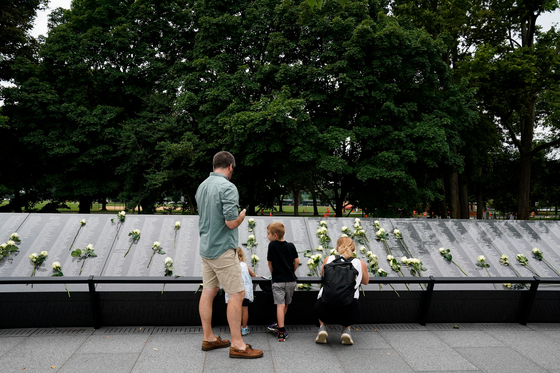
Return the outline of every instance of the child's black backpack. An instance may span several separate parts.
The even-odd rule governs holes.
[[[346,261],[341,255],[336,255],[334,260],[324,266],[324,274],[322,280],[323,291],[321,300],[325,303],[331,305],[349,305],[354,299],[356,279],[359,273],[357,269],[352,265],[352,260]]]

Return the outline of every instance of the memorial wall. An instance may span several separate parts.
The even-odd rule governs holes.
[[[34,266],[28,255],[46,251],[48,256],[42,265],[37,268],[35,276],[52,276],[52,263],[58,261],[65,276],[164,276],[166,256],[174,260],[174,276],[202,276],[199,252],[198,216],[137,215],[127,214],[123,223],[115,215],[45,214],[0,214],[0,243],[7,242],[13,233],[17,233],[21,242],[16,242],[17,251],[0,260],[0,277],[23,277],[31,275]],[[358,258],[368,262],[368,251],[377,256],[379,262],[377,268],[383,268],[389,277],[399,276],[412,277],[412,270],[400,261],[403,256],[420,259],[425,270],[420,272],[422,276],[447,277],[508,277],[515,276],[530,277],[536,274],[541,277],[557,277],[555,270],[560,269],[560,222],[554,221],[443,220],[437,219],[378,219],[362,218],[359,222],[365,237],[354,237]],[[266,259],[268,243],[266,226],[275,221],[281,221],[286,229],[286,240],[295,244],[300,256],[300,266],[296,274],[301,282],[312,272],[307,265],[310,255],[321,254],[324,258],[336,245],[336,239],[343,234],[342,228],[347,226],[350,237],[356,230],[354,218],[311,218],[279,216],[253,217],[256,225],[250,233],[247,218],[239,228],[239,246],[245,249],[248,263],[253,253],[260,259],[253,266],[258,275],[270,276]],[[1,285],[0,292],[60,291],[60,287],[52,285]],[[84,259],[72,257],[71,252],[77,249],[83,250],[91,243],[97,256]],[[326,223],[326,233],[330,240],[319,251],[321,221]],[[393,270],[386,258],[389,253],[402,265],[400,273]],[[164,254],[155,253],[148,268],[154,242],[159,242]],[[380,226],[386,231],[385,243],[375,238]],[[467,285],[473,289],[496,289],[492,284],[484,285]],[[248,235],[255,236],[256,245],[247,249]],[[147,290],[146,285],[131,285],[126,290]],[[536,247],[542,252],[542,260],[538,260],[531,252]],[[524,266],[515,257],[522,253],[529,261]],[[133,240],[129,234],[134,230],[140,230],[139,240]],[[452,260],[446,260],[439,248],[449,250]],[[98,290],[111,291],[115,285],[100,285]],[[486,269],[477,261],[481,255],[485,257]],[[397,228],[403,237],[397,240],[393,233]],[[509,266],[500,261],[503,254],[508,257]],[[365,290],[378,290],[378,285],[370,285]],[[166,291],[185,290],[170,286]],[[181,225],[175,229],[176,221]]]
[[[425,277],[528,277],[557,278],[560,267],[560,223],[556,221],[524,221],[401,219],[310,218],[282,216],[255,216],[251,232],[248,217],[239,228],[239,246],[244,248],[248,262],[257,274],[265,277],[270,275],[266,259],[268,243],[266,226],[275,221],[281,221],[286,229],[285,240],[295,243],[301,264],[297,271],[299,282],[304,282],[306,277],[320,273],[321,259],[329,254],[346,227],[346,234],[355,238],[357,257],[370,264],[376,273],[381,269],[389,277],[411,277],[415,274]],[[30,277],[34,269],[30,254],[49,253],[44,262],[36,268],[35,277],[53,276],[52,262],[59,262],[64,276],[130,276],[163,277],[165,272],[165,258],[172,257],[175,276],[201,277],[201,266],[199,253],[198,216],[139,215],[127,214],[122,222],[116,214],[5,214],[0,214],[0,244],[8,242],[12,233],[18,233],[17,251],[0,259],[0,277]],[[108,298],[102,301],[104,310],[122,308],[124,298],[136,299],[136,306],[132,305],[115,321],[125,325],[132,308],[147,308],[147,302],[156,303],[159,310],[170,308],[160,303],[181,300],[185,305],[178,313],[196,314],[197,284],[167,284],[163,295],[161,284],[98,284],[97,291]],[[62,299],[66,294],[65,284],[2,284],[0,288],[0,298],[5,307],[14,307],[21,300],[26,302],[59,300],[87,302],[87,284],[67,284],[72,299]],[[434,308],[443,307],[441,313],[458,312],[447,310],[449,302],[460,290],[464,300],[485,298],[484,304],[494,308],[489,300],[504,299],[497,307],[518,301],[527,288],[518,289],[499,283],[489,284],[438,284],[434,290],[448,295]],[[366,309],[375,310],[377,301],[393,301],[403,306],[401,311],[395,310],[388,319],[410,320],[409,308],[414,308],[414,314],[424,288],[418,284],[381,284],[364,285]],[[555,314],[558,309],[558,287],[544,284],[537,290],[550,294],[542,307],[552,306],[550,313]],[[302,312],[308,313],[317,293],[300,290],[298,296],[308,302]],[[76,249],[84,250],[91,244],[96,255],[85,258],[71,256]],[[402,256],[417,258],[424,271],[401,262]],[[393,256],[400,269],[396,272],[387,259],[388,253]],[[163,255],[151,250],[155,242],[159,242]],[[523,254],[527,260],[523,263],[516,259],[517,254]],[[317,265],[316,269],[307,265],[314,258]],[[257,295],[258,303],[270,299]],[[401,232],[401,239],[394,235],[395,228]],[[256,255],[259,261],[251,262],[251,255]],[[540,253],[535,256],[533,248],[538,248]],[[257,244],[251,245],[251,234]],[[136,230],[140,233],[135,237],[131,233]],[[318,290],[316,283],[310,290]]]

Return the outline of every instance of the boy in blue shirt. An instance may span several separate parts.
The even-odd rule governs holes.
[[[277,306],[277,322],[269,326],[267,330],[278,334],[278,341],[282,342],[287,339],[288,333],[286,332],[284,322],[288,307],[291,302],[297,282],[297,278],[295,273],[299,265],[299,260],[297,251],[294,244],[284,241],[285,228],[283,224],[279,222],[273,222],[267,226],[267,238],[270,240],[267,257],[269,269],[272,277],[272,289],[274,302]]]

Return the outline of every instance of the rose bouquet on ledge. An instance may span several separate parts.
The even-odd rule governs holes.
[[[36,254],[38,253],[32,253],[29,257],[33,265],[33,269],[32,273],[30,277],[34,277],[36,272],[36,270],[46,259],[48,255],[48,251],[41,251],[39,255]]]
[[[82,227],[86,224],[86,220],[85,219],[81,219],[83,220],[80,220],[80,227],[78,229],[77,233],[76,233],[74,238],[72,242],[70,248],[69,246],[69,250],[70,252],[72,248],[79,233]]]
[[[18,251],[18,249],[16,245],[16,242],[12,240],[8,240],[6,243],[2,243],[0,246],[0,260],[5,257],[9,257],[11,253]]]
[[[345,234],[350,237],[352,234],[352,232],[350,230],[347,226],[343,226],[341,229],[341,232]]]
[[[312,284],[308,283],[299,283],[297,286],[299,290],[307,291],[311,290],[312,286]]]
[[[377,277],[386,277],[388,276],[387,272],[382,269],[383,268],[378,268],[376,271],[374,276]],[[400,296],[400,295],[393,286],[394,285],[390,284],[389,285],[397,295],[399,298]],[[382,287],[381,283],[380,285],[379,283],[380,292],[381,291]]]
[[[60,277],[64,276],[61,268],[61,264],[59,262],[55,261],[52,265],[53,272],[52,277]],[[68,289],[67,288],[66,284],[64,284],[68,295],[68,297],[70,297],[70,293]]]
[[[442,247],[440,249],[439,247],[439,252],[442,256],[442,257],[448,261],[453,263],[454,264],[460,269],[463,274],[468,277],[468,273],[467,275],[463,270],[452,258],[452,256],[450,252],[450,249],[446,249]]]
[[[519,263],[523,266],[524,266],[531,271],[535,275],[540,277],[540,276],[529,264],[529,260],[522,254],[517,254],[516,258]]]
[[[157,241],[153,243],[152,249],[152,253],[150,257],[149,262],[147,266],[148,269],[150,265],[153,257],[156,253],[157,253],[161,255],[165,255],[165,253],[162,248],[160,242]]]
[[[248,232],[253,232],[255,227],[256,223],[254,218],[250,218],[249,220],[248,218]]]
[[[402,232],[398,229],[394,229],[393,234],[394,236],[403,248],[409,257],[412,257],[412,255],[405,244],[404,241]]]
[[[94,248],[92,244],[88,244],[84,250],[79,249],[75,249],[77,250],[71,252],[71,256],[75,258],[77,258],[82,261],[81,267],[80,268],[79,275],[81,275],[86,259],[90,257],[97,257],[97,255],[94,251]]]
[[[327,231],[326,222],[322,221],[320,226],[317,230],[316,234],[319,239],[321,247],[322,246],[327,248],[331,248],[328,244],[331,240],[329,236]],[[325,223],[325,225],[322,224]]]
[[[479,255],[481,256],[478,256],[476,265],[485,269],[489,277],[492,277],[488,269],[490,266],[490,264],[486,263],[486,257],[483,255]],[[492,285],[496,288],[495,284]]]
[[[401,270],[401,266],[400,264],[394,256],[389,254],[388,256],[387,254],[387,260],[393,271],[395,271],[399,276],[400,277],[405,277]],[[411,290],[408,285],[409,284],[405,284],[405,285],[409,291]]]
[[[376,228],[378,228],[375,234],[376,234],[376,240],[382,242],[387,253],[387,255],[392,255],[391,251],[386,241],[388,237],[388,235],[384,229],[380,226],[378,220],[374,223],[376,224]]]
[[[140,238],[141,231],[137,229],[135,229],[128,234],[128,236],[131,236],[131,240],[132,239],[128,249],[124,255],[123,257],[126,257],[129,252],[131,247],[133,244],[138,242]]]
[[[122,211],[117,214],[118,223],[117,221],[117,230],[116,235],[118,240],[119,238],[119,234],[121,226],[124,224],[126,217],[126,212],[124,211]],[[111,219],[111,223],[113,223],[115,219]]]
[[[499,261],[502,265],[510,268],[513,270],[517,277],[521,277],[521,275],[511,264],[507,255],[503,254],[502,254]],[[521,283],[515,284],[509,284],[504,283],[503,286],[507,289],[511,289],[512,287],[515,289],[522,289],[526,287],[526,284]]]
[[[309,258],[307,264],[308,268],[310,271],[310,273],[308,273],[308,276],[313,276],[320,277],[318,270],[318,268],[322,261],[323,256],[320,253],[312,255],[306,253],[304,256]]]
[[[166,257],[164,263],[164,277],[169,277],[173,275],[173,269],[174,271],[173,264],[173,259],[169,257]],[[162,294],[163,294],[165,286],[165,284],[164,282],[162,289]],[[202,286],[202,284],[199,285]]]
[[[369,241],[363,228],[361,224],[361,220],[358,218],[355,219],[354,227],[355,229],[351,236],[355,238],[357,242],[361,244],[361,245],[365,245],[369,250]]]
[[[256,254],[251,254],[251,262],[253,269],[254,272],[256,267],[257,266],[260,259]]]
[[[422,263],[419,259],[415,258],[408,258],[404,256],[404,257],[401,258],[401,263],[402,263],[408,267],[412,275],[416,277],[422,277],[421,271],[426,271],[428,269],[424,268]],[[423,284],[419,284],[422,289],[425,290]]]
[[[540,261],[544,261],[547,266],[553,270],[559,277],[560,275],[560,273],[545,259],[544,258],[543,253],[540,249],[535,247],[535,248],[532,249],[532,252],[535,259]]]
[[[21,242],[21,239],[20,241],[18,233],[15,232],[11,234],[9,239],[15,242],[16,244]]]
[[[181,223],[180,221],[176,221],[174,227],[174,248],[176,248],[176,239],[178,230],[180,229]]]

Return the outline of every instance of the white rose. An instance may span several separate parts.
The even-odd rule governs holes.
[[[393,233],[396,235],[397,235],[401,232],[397,229],[395,229]]]
[[[324,251],[322,250],[324,249],[322,245],[319,245],[316,249],[316,250],[320,251]]]
[[[13,240],[8,240],[7,242],[7,246],[8,245],[12,246],[16,244],[15,243]]]
[[[335,249],[331,249],[330,255],[331,254],[332,255],[336,255],[337,253]]]
[[[345,226],[344,225],[341,229],[342,232],[346,231],[348,228]]]
[[[377,221],[374,221],[375,226],[376,225],[379,225],[379,221],[375,220]]]
[[[37,257],[37,253],[31,253],[33,254],[29,255],[29,259],[33,260],[31,261],[36,261]]]
[[[415,258],[412,260],[414,262],[412,263],[419,264],[421,263],[419,259]]]
[[[486,259],[485,256],[481,255],[478,257],[478,261],[482,261],[481,262],[485,260]]]
[[[390,255],[387,255],[387,260],[390,261],[394,259],[394,256]]]
[[[503,260],[507,260],[508,258],[508,256],[504,254],[502,254],[501,259]]]
[[[255,236],[253,235],[249,235],[248,238],[248,240],[254,240],[255,238]]]
[[[385,271],[381,268],[380,268],[376,271],[379,273],[383,273]]]
[[[250,218],[248,221],[251,223],[253,223],[255,221],[254,218]]]
[[[165,262],[166,264],[170,263],[174,263],[173,262],[172,258],[168,257],[165,258]]]
[[[314,266],[314,260],[310,258],[309,258],[307,262],[307,266]]]
[[[154,241],[153,247],[159,247],[160,246],[160,242],[156,241],[155,243]]]
[[[259,261],[259,257],[255,254],[254,253],[251,257],[253,261]]]
[[[321,222],[320,220],[320,225],[326,225],[327,224],[326,221],[322,220]]]
[[[82,219],[80,222],[80,224],[84,225],[85,223],[86,225],[86,219]]]
[[[365,246],[361,246],[360,248],[360,252],[365,253],[366,253],[366,249]]]
[[[361,221],[359,218],[355,218],[355,222],[359,224]]]
[[[322,232],[322,228],[318,228],[317,231],[318,234],[321,234]]]
[[[137,235],[140,235],[141,231],[137,229],[136,229],[132,231],[134,232],[133,233]]]
[[[46,251],[42,251],[41,250],[40,255],[45,257],[48,256],[48,252]]]
[[[439,248],[439,252],[441,253],[445,252],[445,248],[444,247],[440,247],[442,248]]]
[[[7,243],[4,243],[0,245],[1,248],[4,249],[7,247]]]
[[[359,223],[355,223],[354,226],[356,228],[360,227],[360,224]]]
[[[11,234],[10,238],[18,238],[19,237],[18,233],[15,233],[15,232]]]
[[[532,253],[539,253],[540,250],[539,249],[535,247],[535,248],[532,249]]]
[[[175,227],[178,227],[176,228],[180,227],[181,223],[180,221],[176,221],[175,223]]]
[[[57,269],[61,267],[61,264],[58,262],[53,262],[52,264],[52,268],[55,269]]]
[[[401,258],[401,262],[403,263],[407,263],[408,259],[406,256],[404,256]]]
[[[348,235],[343,233],[340,237],[348,237]]]
[[[369,257],[373,256],[373,255],[372,251],[367,251],[366,255]]]

